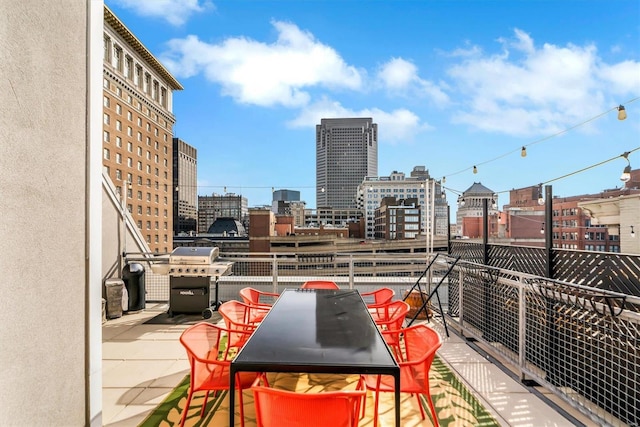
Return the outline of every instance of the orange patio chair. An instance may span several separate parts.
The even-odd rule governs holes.
[[[366,292],[361,294],[362,298],[364,299],[367,304],[367,306],[370,310],[376,312],[371,316],[377,315],[381,315],[377,311],[377,306],[390,303],[395,295],[395,291],[390,288],[383,287],[375,290],[371,292]]]
[[[338,285],[334,281],[317,280],[308,281],[304,282],[301,286],[302,289],[340,289]]]
[[[235,348],[239,350],[250,336],[268,312],[269,308],[262,306],[252,306],[236,300],[230,300],[221,304],[218,310],[228,329],[246,332],[242,334],[230,334],[228,348]]]
[[[246,287],[240,290],[240,296],[244,303],[251,305],[258,306],[264,306],[270,308],[272,304],[280,295],[276,293],[268,292],[261,291],[251,287]]]
[[[230,384],[230,365],[231,361],[225,343],[225,337],[232,333],[237,334],[246,334],[246,332],[229,330],[206,322],[201,322],[188,328],[180,335],[180,341],[186,350],[190,366],[190,382],[187,400],[181,419],[180,426],[184,426],[194,393],[202,391],[206,392],[205,398],[200,411],[200,419],[204,415],[210,390],[211,391],[229,390]],[[251,387],[257,377],[258,373],[241,372],[236,375],[236,387],[240,390],[239,398],[241,425],[244,426],[244,416],[242,390]]]
[[[262,376],[257,379],[251,388],[253,392],[258,427],[358,427],[359,421],[360,407],[366,398],[366,391],[361,377],[355,390],[343,390],[312,393],[289,391],[260,385]]]
[[[420,395],[424,395],[429,405],[434,426],[439,425],[437,416],[430,392],[429,381],[429,372],[436,352],[442,344],[441,337],[435,330],[424,324],[419,324],[400,330],[382,332],[385,335],[397,335],[392,339],[399,341],[402,336],[403,344],[402,348],[403,354],[402,360],[398,362],[401,371],[400,392],[409,393],[416,395],[423,420],[427,418],[420,400]],[[374,427],[377,427],[379,398],[379,392],[395,392],[394,381],[391,376],[377,375],[365,375],[364,379],[367,389],[374,390]]]
[[[401,300],[396,300],[386,304],[376,305],[369,305],[368,307],[374,321],[381,331],[399,331],[404,325],[405,320],[410,308],[409,304]],[[402,360],[403,355],[400,349],[400,343],[396,334],[383,334],[387,343],[393,350],[398,360]]]

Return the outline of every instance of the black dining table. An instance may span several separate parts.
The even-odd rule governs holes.
[[[276,372],[392,375],[395,381],[395,425],[400,427],[400,369],[391,351],[368,311],[366,304],[357,290],[345,289],[336,290],[314,289],[285,289],[252,335],[231,363],[230,372],[229,414],[230,426],[234,426],[235,406],[235,377],[238,372]]]

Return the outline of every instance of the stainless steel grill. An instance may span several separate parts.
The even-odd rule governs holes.
[[[217,309],[218,303],[218,278],[230,272],[232,263],[217,261],[220,250],[216,247],[177,247],[170,255],[165,268],[170,278],[169,316],[173,316],[176,313],[202,313],[212,305],[210,296],[211,278],[215,278],[215,298],[213,304]]]

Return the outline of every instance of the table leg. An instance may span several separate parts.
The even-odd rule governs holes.
[[[401,426],[400,419],[400,411],[401,413],[400,406],[400,373],[398,373],[398,374],[394,376],[395,384],[395,419],[395,423],[396,427],[400,427]]]
[[[235,405],[235,375],[236,373],[232,363],[231,365],[230,370],[230,378],[229,401],[229,426],[234,427]]]

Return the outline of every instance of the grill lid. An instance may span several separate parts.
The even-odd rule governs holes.
[[[210,265],[214,263],[219,254],[219,249],[216,247],[178,247],[172,251],[169,257],[169,265]]]

